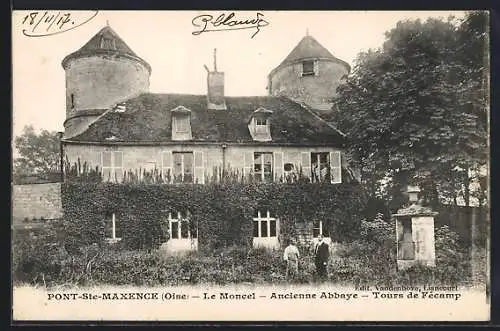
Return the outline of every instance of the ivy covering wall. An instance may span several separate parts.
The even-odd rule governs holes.
[[[359,235],[359,229],[365,204],[365,200],[361,186],[355,183],[334,185],[305,183],[283,184],[214,183],[202,185],[197,184],[169,185],[136,183],[122,184],[91,182],[67,182],[62,185],[62,202],[64,214],[64,237],[66,248],[105,242],[105,215],[114,212],[120,223],[122,234],[120,244],[129,249],[143,249],[156,248],[168,239],[168,212],[189,211],[191,232],[198,230],[198,244],[200,249],[211,249],[235,244],[249,246],[252,242],[253,217],[257,210],[268,210],[279,219],[279,241],[284,243],[287,238],[296,236],[295,230],[299,222],[311,222],[318,219],[328,226],[333,240],[341,242],[351,240]]]

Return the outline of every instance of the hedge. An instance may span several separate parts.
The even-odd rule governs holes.
[[[62,203],[64,215],[63,230],[67,248],[104,242],[104,216],[108,213],[115,213],[122,226],[122,240],[120,244],[129,249],[156,248],[169,237],[165,226],[169,211],[189,211],[191,232],[198,228],[198,244],[200,249],[212,249],[236,244],[246,246],[251,245],[253,224],[252,219],[257,210],[268,210],[280,220],[280,241],[294,235],[296,227],[299,222],[323,221],[333,233],[333,240],[341,242],[352,240],[358,236],[366,200],[360,185],[354,183],[346,184],[296,183],[292,184],[272,183],[222,183],[173,185],[134,183],[119,184],[92,182],[67,182],[62,184]]]
[[[283,250],[275,251],[247,248],[236,245],[204,252],[194,252],[178,256],[167,256],[159,251],[135,250],[125,250],[112,246],[88,245],[71,254],[58,244],[52,228],[48,227],[36,234],[29,231],[15,231],[13,239],[13,279],[15,284],[31,283],[48,286],[75,285],[131,285],[148,286],[190,284],[226,284],[248,282],[256,284],[282,283],[286,281],[286,268],[283,259]],[[336,253],[332,254],[328,269],[330,282],[337,284],[355,285],[366,284],[388,286],[393,285],[467,285],[471,279],[470,255],[466,247],[461,247],[457,235],[446,227],[436,228],[436,268],[417,266],[404,270],[397,270],[396,261],[394,224],[378,219],[361,222],[361,231],[357,240],[343,244],[335,249]],[[310,283],[316,280],[313,252],[305,248],[299,248],[301,253],[298,278],[294,281],[300,283]]]

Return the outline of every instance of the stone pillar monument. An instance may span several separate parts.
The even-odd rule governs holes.
[[[435,266],[435,247],[434,218],[438,213],[433,211],[429,208],[421,205],[418,198],[419,188],[414,186],[408,186],[409,201],[410,205],[407,207],[399,209],[397,213],[393,215],[396,222],[397,244],[397,261],[398,269],[404,269],[418,263],[427,266]]]

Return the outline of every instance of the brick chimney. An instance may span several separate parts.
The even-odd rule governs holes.
[[[218,109],[227,110],[224,97],[224,73],[217,71],[216,54],[216,49],[214,49],[214,70],[210,71],[206,65],[205,68],[207,71],[207,109]]]

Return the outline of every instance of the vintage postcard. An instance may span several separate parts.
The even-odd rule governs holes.
[[[489,267],[490,228],[489,165],[489,11],[69,11],[37,10],[12,12],[13,70],[12,276],[13,321],[325,321],[486,321],[490,320]]]

